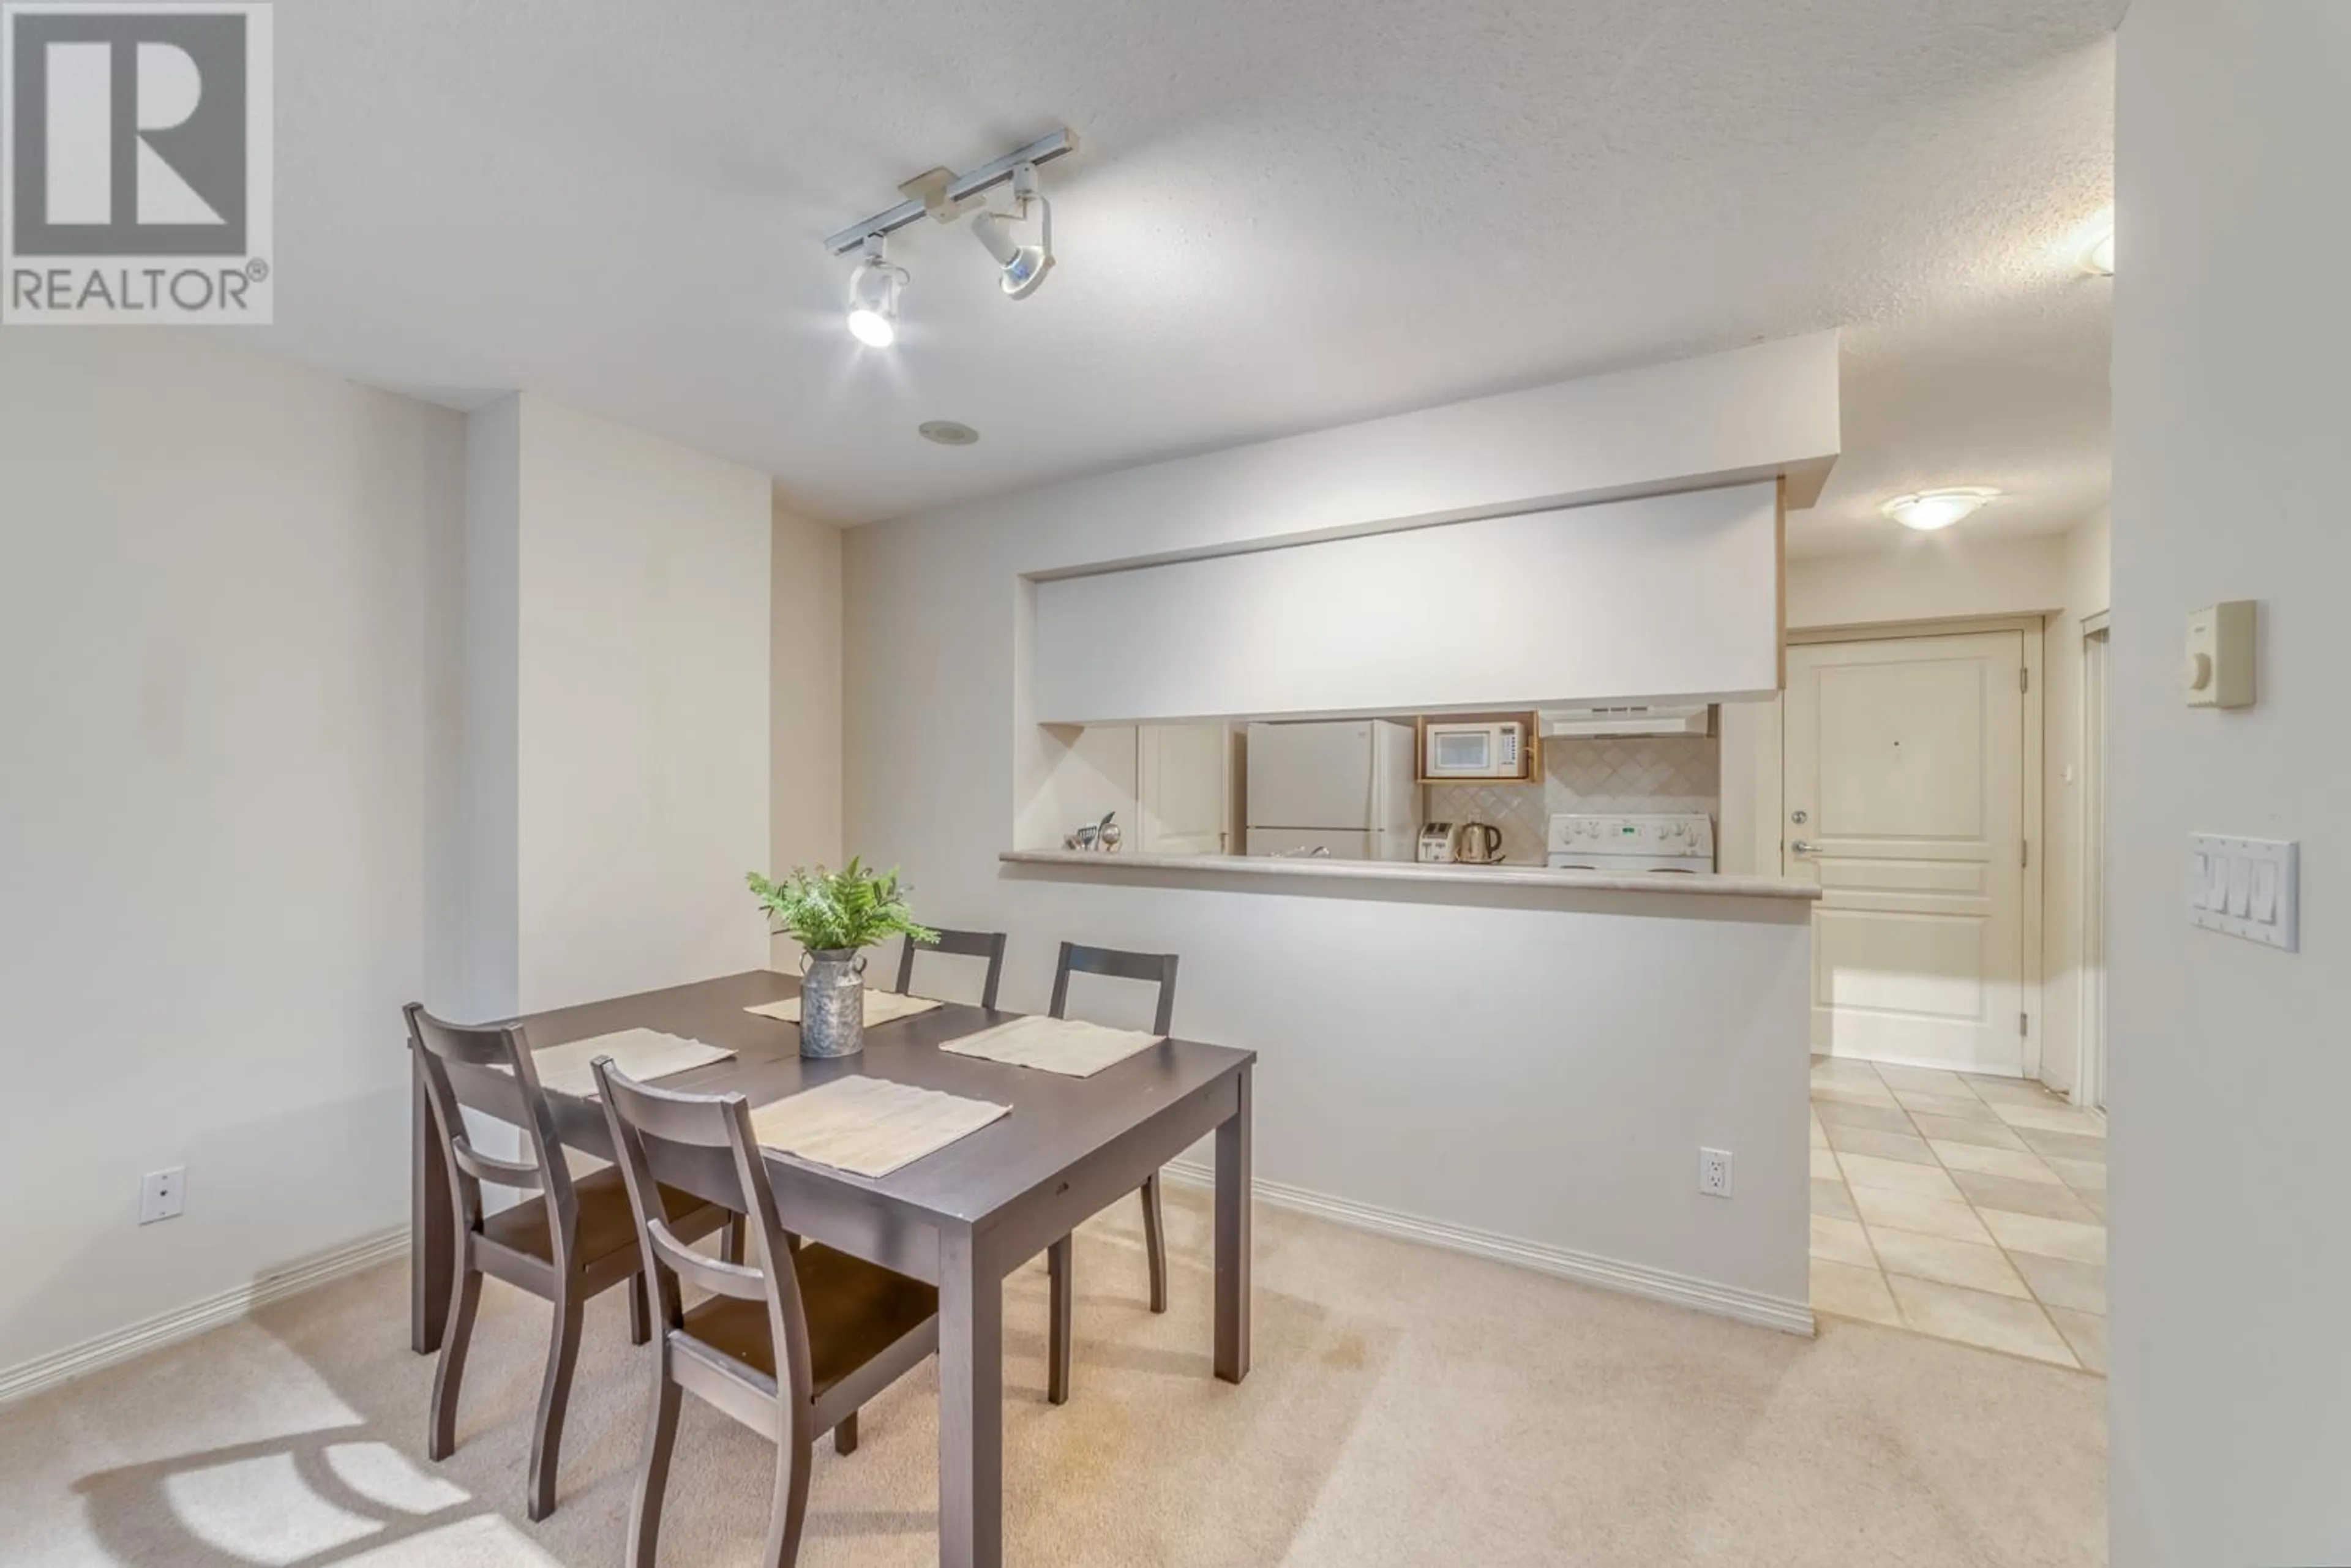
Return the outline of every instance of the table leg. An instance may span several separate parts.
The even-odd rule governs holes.
[[[433,1114],[420,1069],[413,1063],[412,1148],[412,1348],[418,1354],[431,1354],[440,1348],[450,1304],[455,1239],[447,1171],[434,1134]]]
[[[1233,1115],[1217,1128],[1215,1150],[1215,1374],[1219,1379],[1238,1384],[1249,1374],[1250,1359],[1250,1311],[1252,1154],[1252,1067],[1243,1066],[1238,1076],[1238,1106]]]
[[[1073,1238],[1065,1235],[1048,1249],[1049,1291],[1048,1402],[1057,1406],[1066,1404],[1070,1396],[1073,1324]]]
[[[942,1232],[938,1271],[940,1385],[939,1560],[944,1568],[1000,1568],[1002,1562],[1002,1275],[984,1234]]]

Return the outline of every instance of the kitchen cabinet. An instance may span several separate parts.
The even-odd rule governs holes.
[[[1138,852],[1163,854],[1216,854],[1230,852],[1233,760],[1230,726],[1216,723],[1136,727],[1136,837],[1128,841]]]

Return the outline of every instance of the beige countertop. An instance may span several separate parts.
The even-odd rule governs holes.
[[[1574,891],[1743,897],[1811,901],[1820,898],[1820,888],[1813,882],[1740,875],[1698,876],[1668,873],[1612,874],[1528,865],[1477,865],[1218,855],[1166,855],[1061,850],[1011,850],[1000,853],[1002,862],[1115,873],[1119,870],[1486,887],[1549,888]]]

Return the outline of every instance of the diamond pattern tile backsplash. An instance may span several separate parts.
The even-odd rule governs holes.
[[[1425,787],[1426,819],[1459,823],[1472,819],[1491,823],[1502,831],[1505,860],[1512,864],[1542,864],[1546,852],[1549,816],[1561,813],[1702,813],[1719,820],[1720,789],[1719,739],[1714,737],[1667,737],[1545,740],[1542,744],[1545,778],[1541,789],[1530,784],[1438,784]]]

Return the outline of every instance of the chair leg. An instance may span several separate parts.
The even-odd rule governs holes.
[[[632,1510],[630,1531],[632,1568],[655,1568],[659,1526],[681,1406],[681,1388],[672,1380],[665,1350],[656,1360],[653,1401],[641,1471]]]
[[[852,1411],[832,1429],[836,1455],[846,1456],[855,1452],[858,1443],[858,1412]]]
[[[451,1303],[437,1364],[431,1408],[428,1457],[436,1461],[447,1458],[455,1449],[455,1426],[461,1383],[477,1310],[482,1277],[480,1271],[461,1263],[453,1285]]]
[[[630,1332],[632,1345],[643,1345],[651,1340],[650,1301],[646,1277],[642,1270],[632,1278],[630,1294]]]
[[[727,1263],[740,1265],[744,1260],[746,1231],[744,1216],[733,1214],[726,1223],[722,1233],[721,1260]]]
[[[560,1298],[555,1305],[549,1351],[532,1445],[526,1513],[533,1522],[546,1519],[554,1510],[560,1441],[581,1333],[583,1309],[572,1285],[559,1288]]]
[[[1048,1248],[1049,1295],[1049,1333],[1048,1403],[1057,1406],[1067,1404],[1071,1389],[1072,1322],[1073,1319],[1073,1239],[1067,1235]]]
[[[1144,1214],[1146,1250],[1148,1255],[1150,1311],[1155,1313],[1164,1313],[1168,1311],[1167,1266],[1160,1172],[1155,1171],[1147,1178],[1140,1193]]]
[[[796,1563],[804,1525],[813,1444],[805,1434],[797,1438],[789,1430],[778,1446],[778,1469],[765,1564],[769,1568],[791,1568]]]

